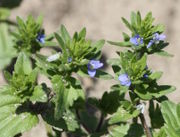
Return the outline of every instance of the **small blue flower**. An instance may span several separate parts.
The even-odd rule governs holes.
[[[144,78],[148,78],[148,74],[144,74],[143,77]]]
[[[136,35],[135,36],[130,38],[130,42],[136,46],[143,44],[143,38],[141,38],[138,34]]]
[[[88,64],[87,63],[88,71],[88,75],[89,73],[90,77],[94,77],[96,73],[96,70],[102,67],[103,67],[103,63],[102,63],[98,60],[90,60]]]
[[[147,48],[151,47],[154,43],[154,40],[150,40],[150,41],[147,46]]]
[[[147,46],[147,48],[151,47],[154,43],[157,44],[161,41],[164,41],[166,37],[164,34],[155,33],[153,36],[153,37],[152,41],[151,39]]]
[[[72,62],[72,58],[70,57],[68,57],[68,63],[71,63]]]
[[[45,42],[45,35],[43,34],[38,34],[37,39],[40,43],[44,44]]]
[[[129,74],[122,74],[118,77],[118,81],[119,80],[121,85],[124,86],[130,87],[129,86],[131,85],[131,81],[128,75]]]

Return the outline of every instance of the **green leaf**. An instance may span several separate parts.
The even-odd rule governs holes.
[[[41,26],[43,22],[43,16],[41,14],[39,17],[38,15],[37,22],[40,26]]]
[[[157,104],[151,100],[149,106],[149,114],[152,128],[154,129],[155,128],[160,129],[164,124],[164,118],[163,120],[162,114],[160,110],[159,104]]]
[[[46,102],[48,99],[47,95],[43,89],[42,85],[39,85],[35,87],[31,97],[30,98],[31,101],[34,102],[32,101],[39,102]]]
[[[7,81],[10,82],[12,78],[12,76],[8,71],[4,71],[4,76]]]
[[[0,18],[1,20],[6,19],[10,16],[10,10],[6,8],[1,7],[0,10]]]
[[[122,17],[123,18],[121,18],[124,24],[125,24],[127,28],[133,32],[133,29],[131,25],[126,19]]]
[[[100,40],[92,44],[92,47],[95,48],[95,53],[99,52],[101,50],[105,43],[105,40]]]
[[[62,77],[57,75],[54,75],[52,79],[53,89],[56,94],[55,101],[55,117],[57,120],[60,119],[67,108],[68,107],[67,102],[68,104],[67,99],[67,92],[65,90],[64,83],[62,81]]]
[[[117,89],[116,91],[112,91],[108,93],[109,92],[105,92],[102,97],[102,98],[99,103],[99,106],[102,111],[109,114],[112,114],[117,111],[118,108],[120,104],[120,101],[124,96],[123,92],[122,94],[120,90],[118,91]]]
[[[124,32],[122,33],[123,35],[124,41],[129,41],[130,39],[129,35]]]
[[[71,78],[71,84],[65,87],[64,84],[63,80],[62,82],[62,77],[58,75],[54,75],[52,79],[53,88],[56,94],[55,101],[55,117],[57,120],[61,118],[62,117],[64,112],[71,106],[75,103],[73,102],[79,99],[84,100],[85,96],[84,97],[84,93],[80,85],[80,82],[73,78]]]
[[[30,60],[28,56],[23,52],[21,52],[21,54],[20,52],[16,62],[15,67],[15,72],[18,74],[27,74],[27,75],[31,73],[32,71],[31,61]]]
[[[17,134],[22,133],[29,130],[33,127],[38,123],[38,117],[32,113],[26,112],[17,113],[17,108],[20,106],[21,100],[20,98],[12,94],[5,92],[7,94],[4,94],[0,89],[0,99],[1,97],[0,104],[0,136],[3,137],[13,137]]]
[[[129,42],[116,42],[108,41],[109,44],[122,47],[131,47],[132,44]]]
[[[158,55],[168,57],[173,57],[175,55],[170,54],[167,52],[163,50],[161,50],[155,53]]]
[[[63,38],[65,41],[64,42],[66,43],[71,40],[71,38],[69,34],[64,25],[61,25],[61,34]]]
[[[69,110],[67,111],[63,114],[63,119],[64,119],[67,126],[68,131],[74,131],[79,128],[78,122],[77,122],[75,114]]]
[[[15,58],[16,53],[15,49],[13,47],[13,42],[12,37],[8,31],[8,25],[4,23],[0,23],[0,68],[1,70],[5,68],[11,61],[14,56]]]
[[[128,124],[124,125],[122,124],[118,126],[116,125],[109,127],[108,130],[109,134],[108,137],[125,137],[126,133],[127,134],[130,127]]]
[[[83,28],[79,33],[79,38],[85,38],[86,34],[86,28]]]
[[[139,11],[137,13],[137,24],[140,28],[141,27],[141,23],[142,19],[141,21],[141,15]]]
[[[68,57],[68,53],[66,47],[66,46],[63,40],[60,36],[59,34],[55,33],[54,34],[56,39],[60,45],[61,48],[63,53],[63,58],[64,56],[63,61],[66,62],[67,62]]]
[[[161,111],[163,115],[164,121],[165,119],[165,124],[164,128],[167,135],[171,137],[179,137],[180,133],[180,114],[179,116],[180,112],[180,104],[177,105],[172,102],[168,101],[166,101],[162,103],[161,106]]]
[[[155,80],[159,80],[161,77],[163,73],[162,71],[159,71],[155,72],[150,75],[149,76],[150,79]]]
[[[96,74],[95,77],[98,78],[107,80],[112,79],[114,78],[109,74],[101,70],[96,70]]]
[[[135,90],[134,91],[141,99],[145,100],[149,100],[153,98],[153,97],[158,98],[163,96],[174,91],[176,88],[173,86],[163,85],[157,86],[159,85],[154,85],[147,88],[143,87],[145,86],[143,85],[139,86],[136,86]]]
[[[121,122],[126,122],[128,120],[138,116],[139,115],[139,111],[137,110],[132,111],[124,109],[123,107],[119,107],[117,111],[118,112],[115,112],[112,116],[109,121],[109,124],[113,124]]]
[[[134,27],[137,25],[136,23],[137,21],[136,17],[137,19],[136,14],[137,13],[131,12],[131,25]]]
[[[82,125],[84,125],[91,131],[95,131],[97,127],[98,123],[99,122],[97,117],[96,116],[91,113],[93,112],[90,112],[86,109],[82,109],[84,110],[80,110],[79,113],[81,120],[80,122],[84,124]]]
[[[164,129],[164,127],[162,127],[159,132],[155,133],[153,133],[153,137],[167,137],[167,135]]]
[[[8,115],[7,116],[5,119],[0,121],[0,136],[3,137],[13,137],[17,134],[22,133],[29,130],[33,127],[39,122],[38,117],[30,113],[23,113],[18,115],[16,114],[12,115],[12,113],[14,113],[16,112],[11,112],[11,114]],[[1,116],[1,112],[0,114]]]

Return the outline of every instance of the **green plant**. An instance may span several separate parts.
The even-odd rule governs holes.
[[[115,74],[111,75],[101,70],[104,64],[101,60],[102,53],[101,50],[105,44],[105,40],[101,40],[94,42],[86,38],[86,29],[84,28],[79,32],[75,32],[72,38],[65,27],[61,25],[60,30],[48,36],[45,35],[45,31],[42,28],[42,16],[36,20],[30,15],[25,22],[17,16],[18,24],[14,31],[8,35],[8,25],[4,23],[0,24],[5,26],[0,27],[1,32],[0,37],[1,47],[5,46],[10,48],[14,48],[15,54],[9,58],[7,62],[0,61],[1,69],[5,67],[10,61],[12,57],[17,57],[12,73],[4,69],[4,76],[8,84],[0,88],[0,137],[8,137],[19,136],[26,131],[37,125],[41,116],[47,128],[47,135],[50,137],[58,137],[64,132],[69,136],[79,136],[98,137],[102,136],[115,137],[141,137],[145,136],[150,137],[177,137],[180,133],[180,109],[179,104],[175,104],[169,101],[165,95],[174,91],[175,87],[168,85],[159,85],[158,81],[162,75],[161,71],[154,72],[148,67],[147,62],[149,55],[156,54],[171,57],[172,55],[163,50],[169,44],[165,42],[165,35],[162,34],[164,30],[163,25],[153,25],[154,18],[149,12],[143,20],[139,12],[136,13],[132,12],[130,23],[124,17],[122,20],[130,31],[130,35],[123,33],[124,38],[124,42],[116,42],[108,41],[109,44],[129,48],[123,51],[117,51],[117,58],[109,59],[106,61],[112,68]],[[86,77],[103,79],[108,80],[113,80],[117,83],[111,86],[110,91],[104,93],[102,97],[98,99],[94,97],[86,97],[86,94],[78,77]],[[38,74],[45,75],[51,82],[52,86],[48,87],[46,83],[39,83],[37,79]],[[149,104],[150,127],[148,126],[144,112],[144,108],[147,103]],[[45,48],[48,47],[52,49],[52,56],[47,56],[43,55],[39,52],[41,48]],[[90,108],[100,113],[99,117],[90,113]],[[3,57],[9,56],[12,52],[8,51],[3,53]],[[0,11],[1,18],[8,12]],[[128,94],[129,98],[124,97]]]

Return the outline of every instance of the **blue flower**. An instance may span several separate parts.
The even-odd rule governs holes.
[[[71,63],[72,62],[72,58],[70,57],[68,57],[68,63]]]
[[[136,46],[143,44],[143,38],[141,38],[138,34],[136,35],[135,36],[130,38],[130,42]]]
[[[128,75],[129,74],[122,74],[118,77],[118,81],[119,80],[121,85],[129,87],[131,85],[131,81]]]
[[[88,75],[89,73],[90,77],[94,77],[96,73],[96,70],[102,67],[103,67],[103,63],[102,63],[98,60],[90,60],[88,64],[87,63],[88,71]]]
[[[164,34],[155,33],[153,36],[153,37],[152,41],[151,39],[147,46],[147,48],[151,47],[154,43],[157,44],[161,41],[164,41],[166,37]]]
[[[44,44],[45,42],[45,35],[43,34],[38,34],[37,39],[40,43]]]
[[[148,78],[148,74],[144,74],[143,77],[144,78]]]

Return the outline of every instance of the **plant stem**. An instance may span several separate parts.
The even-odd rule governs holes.
[[[148,126],[146,122],[146,121],[145,117],[143,113],[140,113],[139,117],[141,121],[142,125],[144,129],[144,131],[146,135],[146,137],[152,137],[152,135]],[[132,92],[131,91],[132,95],[137,96],[133,91],[134,91],[134,89],[131,85],[130,89]],[[133,103],[133,96],[130,95],[130,94],[129,92],[130,98]],[[137,105],[139,105],[140,104],[140,100],[138,100],[136,104]]]
[[[145,133],[147,137],[152,137],[150,130],[146,122],[146,120],[144,116],[144,114],[140,113],[140,115],[139,116],[144,129]]]

